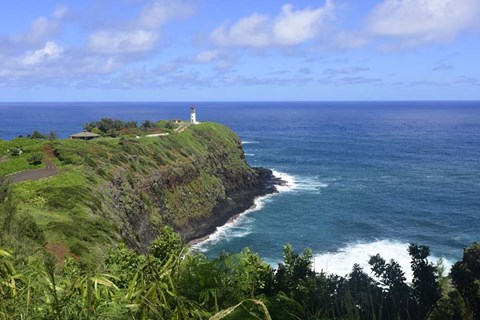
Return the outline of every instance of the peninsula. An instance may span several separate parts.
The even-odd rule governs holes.
[[[146,122],[141,126],[127,122],[113,130],[115,120],[107,119],[84,125],[97,136],[92,140],[74,139],[20,138],[8,141],[0,141],[0,172],[13,182],[12,191],[18,202],[18,210],[39,234],[39,247],[45,247],[61,260],[67,255],[92,261],[111,244],[122,242],[139,252],[145,252],[150,242],[158,236],[162,227],[170,226],[180,233],[187,242],[213,233],[217,227],[253,205],[255,197],[276,192],[275,184],[279,182],[268,169],[251,167],[246,163],[240,138],[230,129],[220,124],[209,122],[197,122],[192,108],[191,122],[168,121]]]

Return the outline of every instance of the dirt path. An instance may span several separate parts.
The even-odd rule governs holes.
[[[11,183],[16,183],[28,181],[33,181],[38,180],[44,178],[53,176],[61,172],[61,170],[57,169],[54,164],[50,159],[55,157],[53,148],[50,144],[45,144],[42,149],[42,154],[43,152],[44,157],[43,161],[46,168],[38,169],[27,170],[12,174],[7,177]]]
[[[191,125],[191,123],[181,123],[183,124],[179,124],[181,125],[175,129],[174,130],[175,133],[179,133],[183,131]]]
[[[2,156],[4,157],[0,157],[0,163],[8,161],[10,159],[6,156]]]
[[[53,253],[58,263],[60,263],[64,262],[64,261],[67,256],[72,257],[78,260],[79,257],[73,254],[72,253],[69,248],[66,247],[60,244],[54,243],[52,243],[48,242],[45,248],[50,252]]]
[[[53,176],[61,172],[60,170],[56,168],[54,164],[49,160],[43,160],[47,168],[40,169],[36,169],[28,170],[12,174],[7,177],[11,183],[17,183],[27,181],[33,181],[48,177]]]

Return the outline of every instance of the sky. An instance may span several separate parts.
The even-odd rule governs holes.
[[[257,0],[78,0],[62,1],[42,0],[0,1],[0,101],[322,101],[363,100],[480,100],[480,0],[301,0],[297,1]]]

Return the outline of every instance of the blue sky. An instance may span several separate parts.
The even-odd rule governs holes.
[[[480,100],[480,0],[318,0],[288,1],[162,0],[85,0],[79,1],[23,0],[19,1],[2,1],[0,5],[0,101],[219,101],[298,100]]]

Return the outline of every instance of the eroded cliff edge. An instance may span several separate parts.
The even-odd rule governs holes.
[[[275,185],[277,181],[270,170],[262,168],[250,168],[245,160],[241,140],[233,131],[222,125],[214,123],[204,123],[192,126],[180,133],[162,137],[137,139],[133,138],[105,139],[94,141],[79,141],[63,140],[54,143],[55,155],[63,162],[81,168],[90,183],[86,188],[89,194],[85,202],[89,216],[108,221],[111,242],[120,237],[129,246],[139,251],[145,251],[149,243],[158,235],[162,226],[168,225],[179,231],[187,241],[208,235],[231,218],[252,206],[256,197],[270,193],[276,192]]]

